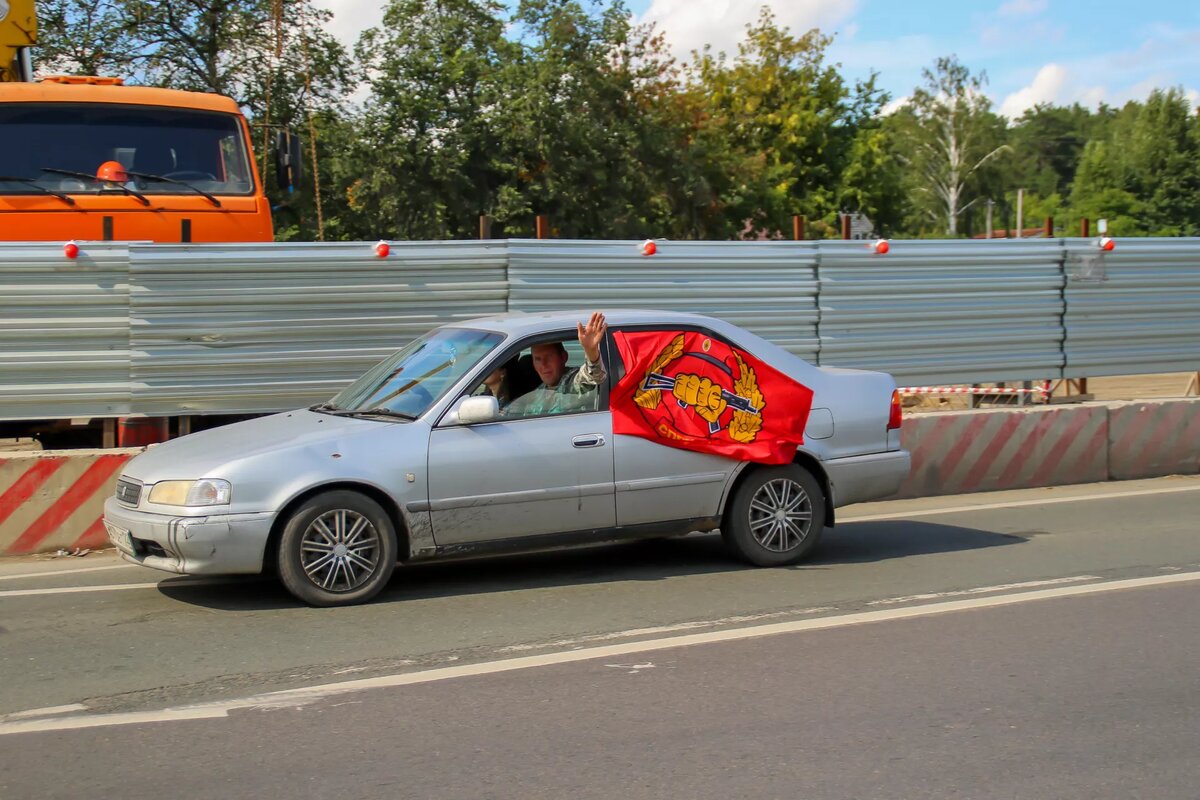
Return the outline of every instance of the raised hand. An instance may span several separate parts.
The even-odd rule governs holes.
[[[594,312],[586,326],[577,322],[577,333],[578,339],[589,362],[597,362],[600,358],[600,347],[606,333],[607,327],[604,315],[599,312]]]

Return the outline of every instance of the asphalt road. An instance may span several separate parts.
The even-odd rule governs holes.
[[[713,536],[402,569],[376,604],[348,609],[313,610],[296,606],[269,581],[191,581],[118,565],[104,557],[0,563],[0,798],[51,797],[650,797],[1195,797],[1200,780],[1200,630],[1200,478],[1171,479],[887,503],[848,509],[813,559],[793,569],[760,570],[730,562]]]

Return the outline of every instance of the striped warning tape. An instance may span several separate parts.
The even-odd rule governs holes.
[[[957,394],[980,395],[1011,394],[1046,394],[1049,390],[1043,387],[1038,387],[1029,389],[1004,387],[901,387],[896,390],[902,394]]]

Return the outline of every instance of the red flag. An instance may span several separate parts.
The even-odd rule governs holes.
[[[614,332],[614,338],[627,370],[613,391],[611,402],[614,433],[640,436],[664,445],[768,464],[790,464],[802,439],[812,403],[813,391],[745,352],[700,332]]]

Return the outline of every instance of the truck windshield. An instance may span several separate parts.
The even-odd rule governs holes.
[[[104,104],[16,103],[0,105],[0,176],[18,180],[0,180],[0,194],[67,192],[75,194],[107,192],[127,193],[124,188],[146,195],[195,194],[180,183],[213,195],[249,195],[254,191],[242,126],[236,115],[157,107]]]

